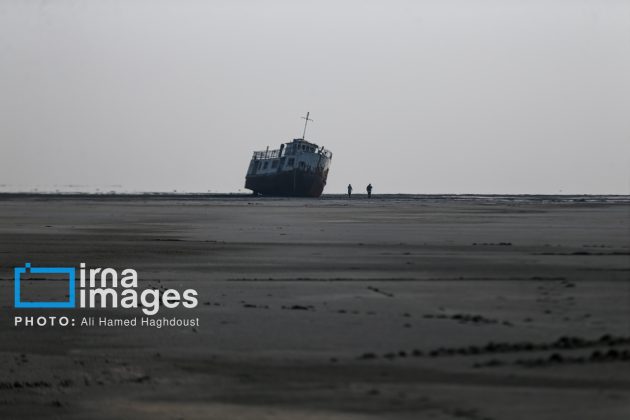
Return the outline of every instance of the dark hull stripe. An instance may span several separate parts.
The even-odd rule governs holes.
[[[323,174],[295,170],[290,172],[280,172],[275,174],[265,175],[255,175],[246,177],[245,188],[252,190],[256,194],[275,196],[312,197],[320,197],[326,183],[327,171]]]

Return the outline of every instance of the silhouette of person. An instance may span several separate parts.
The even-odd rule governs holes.
[[[351,197],[352,191],[353,189],[351,184],[349,184],[347,188],[347,193],[349,198]]]
[[[371,198],[372,188],[373,188],[371,184],[371,183],[366,187],[368,198]]]

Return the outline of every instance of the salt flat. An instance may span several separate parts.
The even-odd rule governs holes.
[[[0,196],[0,265],[1,343],[0,417],[5,418],[128,418],[363,419],[367,418],[570,419],[627,419],[630,413],[630,204],[621,200],[573,200],[424,197],[415,199],[400,197],[306,200],[203,197],[118,197]],[[142,287],[193,288],[199,292],[199,306],[194,309],[160,309],[159,317],[199,318],[199,327],[127,328],[30,328],[13,326],[13,317],[30,311],[13,309],[13,268],[28,262],[40,266],[76,266],[83,261],[91,267],[135,268]],[[137,311],[104,309],[72,311],[78,317],[141,316]]]

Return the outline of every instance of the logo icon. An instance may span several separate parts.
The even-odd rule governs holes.
[[[75,267],[31,267],[31,263],[26,263],[24,267],[14,267],[14,304],[15,308],[75,308]],[[67,275],[68,283],[68,301],[22,301],[21,296],[21,276],[27,273],[36,274],[42,274]],[[61,280],[55,279],[55,281],[65,281]]]

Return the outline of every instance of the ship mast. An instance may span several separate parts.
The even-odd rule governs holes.
[[[315,121],[309,118],[310,112],[307,112],[306,116],[300,118],[305,119],[305,124],[304,128],[303,135],[302,139],[305,140],[305,134],[308,122],[311,121]]]

